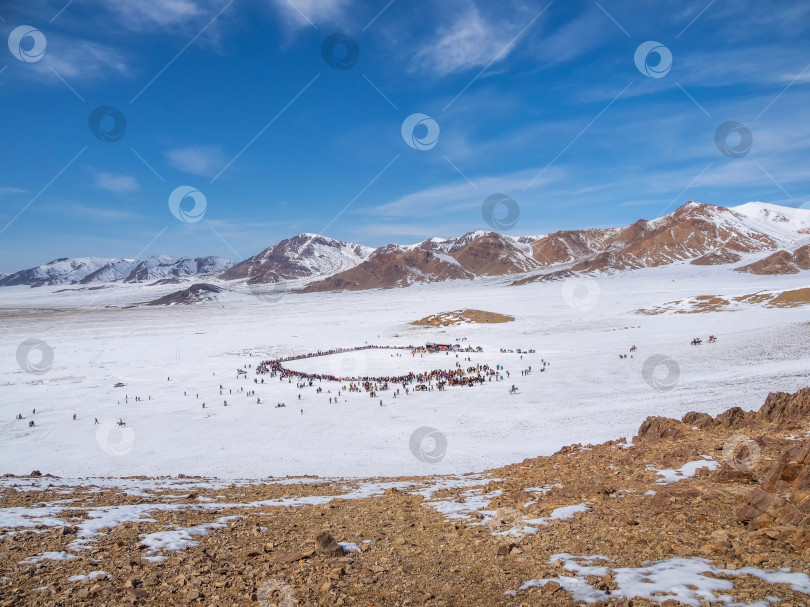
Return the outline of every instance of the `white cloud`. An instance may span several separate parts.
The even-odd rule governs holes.
[[[137,191],[139,187],[137,180],[133,177],[124,175],[118,175],[105,172],[97,173],[95,185],[102,189],[116,193],[125,193]]]
[[[289,33],[294,33],[301,29],[315,25],[342,21],[345,17],[347,8],[352,4],[352,0],[270,0],[272,5],[276,8],[284,20]]]
[[[614,27],[605,16],[594,8],[590,8],[578,17],[544,34],[536,46],[538,57],[543,64],[556,64],[571,61],[591,51],[601,44],[611,35],[615,35]]]
[[[449,184],[429,188],[408,194],[388,203],[373,207],[366,207],[357,211],[385,217],[412,217],[416,214],[422,216],[434,216],[473,209],[481,206],[486,198],[492,194],[499,193],[512,196],[520,205],[520,198],[526,198],[523,189],[541,172],[541,168],[532,168],[509,174],[479,177],[472,176],[473,185],[467,181],[461,180]],[[565,178],[565,172],[562,168],[551,167],[533,182],[529,191],[560,182]]]
[[[153,25],[163,26],[172,25],[192,19],[208,11],[201,7],[199,2],[195,2],[191,0],[117,0],[115,3],[102,3],[108,10],[118,13],[122,24],[133,29],[139,29]]]
[[[90,220],[113,221],[122,221],[136,219],[140,216],[127,209],[95,207],[71,201],[55,201],[48,205],[43,206],[43,210],[52,213]]]
[[[36,74],[40,80],[47,80],[58,86],[64,86],[52,70],[72,86],[77,82],[105,79],[111,74],[129,76],[130,69],[122,54],[111,47],[86,40],[49,34],[47,41],[47,50],[43,59],[32,65],[31,74]]]
[[[520,30],[515,25],[505,26],[484,18],[474,4],[470,4],[464,13],[453,15],[450,23],[438,29],[432,42],[417,53],[415,57],[415,62],[426,68],[435,70],[440,76],[477,67],[483,67],[506,58],[514,47],[513,39]]]
[[[199,145],[169,150],[166,154],[168,162],[174,167],[182,171],[192,174],[205,177],[211,177],[225,165],[226,161],[220,147],[215,145]]]
[[[0,186],[0,197],[1,197],[7,194],[21,194],[25,192],[25,190],[16,187]]]

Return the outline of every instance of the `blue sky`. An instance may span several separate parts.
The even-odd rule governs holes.
[[[371,245],[409,242],[489,227],[480,212],[485,198],[497,193],[513,198],[521,212],[512,234],[534,234],[569,228],[621,225],[662,215],[690,199],[728,206],[758,200],[797,207],[810,201],[810,5],[801,0],[768,4],[743,0],[625,1],[425,0],[421,1],[283,0],[33,0],[20,7],[0,3],[0,35],[11,42],[0,47],[0,92],[3,141],[0,177],[0,271],[9,272],[64,256],[220,255],[233,259],[246,257],[285,237],[307,231]],[[337,32],[355,41],[359,54],[350,69],[335,69],[323,58],[323,41]],[[440,130],[434,145],[410,147],[401,133],[403,122],[415,112],[429,117]],[[119,140],[101,141],[87,123],[99,105],[116,109],[127,123]],[[745,128],[753,144],[736,156],[722,154],[715,141],[717,128],[730,120],[740,124],[727,141],[733,150]],[[184,198],[175,218],[168,203],[173,191],[182,185],[197,189],[204,198],[204,214],[187,221],[192,198]],[[636,65],[634,53],[646,41],[656,41],[672,53],[671,69],[660,78],[657,53]],[[34,28],[47,43],[40,56],[36,35],[18,37]],[[99,129],[114,136],[113,119],[108,116]],[[426,137],[425,123],[412,132],[417,141]],[[347,45],[337,44],[333,57],[340,61]]]

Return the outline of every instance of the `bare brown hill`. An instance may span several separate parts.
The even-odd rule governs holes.
[[[473,309],[464,309],[451,312],[445,312],[431,315],[411,323],[418,326],[423,326],[442,327],[463,324],[479,323],[486,324],[511,322],[515,320],[513,316]]]
[[[726,255],[771,250],[776,247],[776,241],[766,234],[749,229],[742,216],[728,208],[690,202],[678,209],[673,213],[652,221],[640,221],[619,231],[607,244],[605,250],[573,266],[572,269],[579,271],[595,271],[620,270],[667,265],[679,261],[701,258],[720,249],[727,251]],[[716,262],[716,258],[707,258]]]
[[[395,246],[389,246],[376,252],[367,260],[353,268],[322,280],[308,284],[301,292],[314,292],[344,290],[358,290],[400,287],[419,282],[432,282],[441,280],[473,278],[474,275],[453,261],[449,261],[429,251],[419,249],[405,250]]]
[[[805,245],[793,251],[793,253],[783,250],[778,251],[756,262],[735,269],[738,271],[760,275],[776,275],[795,274],[801,271],[810,269],[810,245]]]
[[[507,275],[527,272],[538,268],[539,264],[518,245],[514,241],[494,232],[491,232],[472,241],[450,255],[460,263],[464,268],[477,276]]]

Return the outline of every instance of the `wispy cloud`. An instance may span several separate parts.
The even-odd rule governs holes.
[[[543,65],[551,65],[568,62],[580,57],[592,51],[612,36],[616,36],[618,31],[597,8],[593,5],[585,9],[584,13],[566,23],[547,32],[534,44],[536,57]]]
[[[516,37],[531,19],[522,20],[525,15],[521,12],[515,14],[511,12],[508,21],[501,17],[497,19],[490,15],[483,15],[475,3],[470,0],[462,10],[448,15],[446,21],[438,26],[435,32],[414,56],[412,68],[432,70],[438,76],[499,63],[507,58],[519,41]]]
[[[133,29],[144,29],[154,26],[170,26],[196,18],[206,13],[206,5],[212,3],[187,0],[118,0],[112,3],[105,2],[101,3],[108,10],[117,14],[121,18],[121,23]]]
[[[179,170],[192,174],[205,177],[212,177],[227,161],[219,145],[195,145],[169,150],[165,155],[170,165]]]
[[[122,53],[110,46],[86,40],[54,34],[49,34],[47,52],[42,60],[32,65],[32,69],[26,71],[41,80],[50,82],[57,86],[64,86],[54,74],[53,69],[62,78],[71,84],[97,80],[105,80],[112,75],[128,76],[132,73],[130,67]]]
[[[127,193],[136,191],[140,188],[137,181],[133,176],[122,175],[105,172],[97,173],[95,183],[96,187],[115,193]]]
[[[26,190],[14,187],[0,186],[0,198],[8,194],[20,194],[25,193]]]
[[[328,23],[339,23],[345,19],[348,9],[352,4],[352,0],[270,0],[270,4],[276,9],[286,26],[288,35],[293,35],[300,30],[309,27],[314,27]]]
[[[426,216],[434,216],[468,210],[480,206],[489,195],[500,193],[507,195],[514,195],[518,203],[523,189],[537,174],[540,168],[533,168],[509,174],[489,176],[470,176],[472,183],[462,180],[439,186],[428,188],[411,193],[389,202],[376,206],[359,209],[355,212],[390,218],[411,217],[415,214]],[[529,191],[560,182],[565,178],[566,172],[560,168],[551,168],[541,179],[537,179]]]
[[[73,202],[67,202],[58,204],[50,204],[42,208],[49,213],[68,216],[75,219],[90,220],[117,221],[131,220],[140,217],[137,214],[125,209],[108,208],[89,206],[81,203]]]

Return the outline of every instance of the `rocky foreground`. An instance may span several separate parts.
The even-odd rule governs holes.
[[[569,605],[584,602],[607,605],[764,605],[797,606],[810,604],[810,440],[805,438],[810,422],[810,387],[793,394],[772,393],[758,413],[733,408],[715,418],[690,412],[680,421],[653,416],[645,421],[631,445],[622,440],[594,446],[572,445],[556,453],[478,475],[324,482],[316,478],[230,485],[206,479],[90,479],[79,481],[45,476],[3,477],[0,489],[0,605],[284,605]]]

